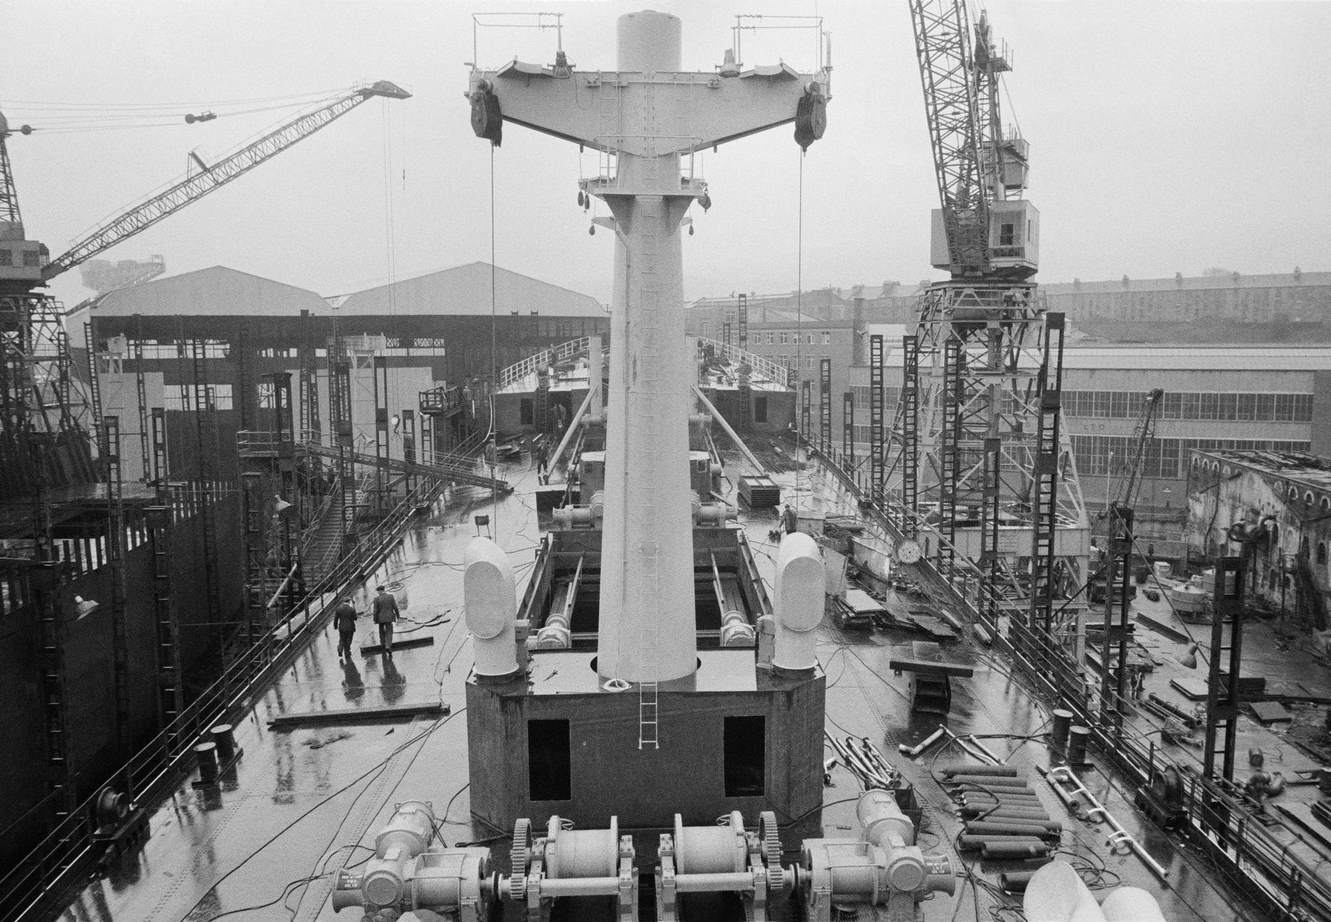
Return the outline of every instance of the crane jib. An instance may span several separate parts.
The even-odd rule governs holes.
[[[50,261],[42,270],[43,282],[55,277],[162,220],[206,194],[243,174],[312,134],[370,98],[378,97],[394,99],[410,98],[408,92],[388,81],[379,81],[368,87],[360,88],[311,112],[305,113],[255,140],[215,164],[132,207],[84,236],[62,255]]]

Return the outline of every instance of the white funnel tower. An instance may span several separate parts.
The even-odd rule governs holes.
[[[692,360],[685,344],[680,223],[692,200],[708,195],[705,182],[681,173],[681,156],[795,121],[797,142],[806,147],[822,133],[827,71],[805,76],[786,66],[741,72],[680,72],[681,25],[675,15],[648,11],[622,15],[618,21],[618,58],[616,71],[536,67],[515,61],[496,70],[471,72],[472,127],[479,136],[499,144],[501,122],[525,126],[605,153],[611,173],[581,182],[585,192],[605,201],[614,219],[616,240],[611,322],[611,380],[606,397],[608,405],[605,497],[597,671],[604,678],[640,683],[686,678],[696,670],[697,654],[687,446]]]
[[[674,127],[657,123],[655,108],[646,104],[633,113],[626,130],[644,137],[644,155],[620,153],[615,186],[595,190],[607,203],[617,223],[616,284],[611,303],[612,329],[607,421],[606,472],[597,671],[604,677],[636,682],[660,682],[693,674],[697,658],[688,466],[689,360],[685,349],[680,222],[694,196],[681,189],[676,137],[665,138],[665,152],[653,155],[655,137],[677,134]],[[681,20],[670,14],[640,11],[618,19],[618,68],[647,75],[679,71]]]

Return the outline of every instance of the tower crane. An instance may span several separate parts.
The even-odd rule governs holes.
[[[1146,394],[1142,410],[1135,425],[1125,458],[1118,477],[1106,498],[1106,509],[1133,508],[1141,485],[1142,473],[1147,447],[1153,437],[1155,425],[1162,402],[1163,390],[1157,387]]]
[[[1133,510],[1141,483],[1141,476],[1148,445],[1152,439],[1164,392],[1158,387],[1145,394],[1142,411],[1138,417],[1117,477],[1107,490],[1105,508],[1097,518],[1097,533],[1105,538],[1105,550],[1100,567],[1090,581],[1088,598],[1094,603],[1104,601],[1108,586],[1113,580],[1114,567],[1121,567],[1123,573],[1129,568],[1134,551],[1132,538]],[[1135,598],[1136,588],[1125,585],[1122,591],[1128,599]]]
[[[995,41],[985,12],[972,26],[965,0],[909,0],[939,200],[931,222],[931,264],[949,274],[921,295],[915,331],[903,341],[905,378],[893,447],[901,451],[903,531],[916,547],[926,543],[933,563],[945,578],[957,577],[958,556],[975,560],[982,573],[981,605],[991,617],[1001,608],[1028,612],[1031,622],[1050,630],[1055,600],[1079,583],[1085,568],[1090,528],[1071,456],[1059,426],[1063,317],[1045,312],[1032,279],[1038,266],[1038,210],[1023,195],[1029,174],[1027,141],[1002,125],[1000,76],[1012,69],[1008,47]],[[1010,540],[1018,527],[1031,536]],[[1007,538],[1000,553],[1000,525]]]
[[[12,129],[0,113],[0,471],[0,483],[12,496],[32,493],[38,476],[53,484],[93,480],[85,436],[80,437],[78,417],[70,407],[70,360],[60,305],[42,290],[53,278],[137,234],[274,157],[371,98],[406,99],[411,94],[387,80],[354,89],[279,126],[196,173],[148,197],[83,236],[66,251],[52,260],[45,244],[26,238],[7,148],[7,139],[16,133],[31,134],[30,126]],[[55,457],[45,448],[54,446],[62,457]]]

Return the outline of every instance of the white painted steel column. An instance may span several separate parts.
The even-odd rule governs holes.
[[[616,221],[616,286],[612,296],[611,383],[607,411],[606,477],[597,668],[600,676],[634,682],[660,682],[692,675],[697,658],[688,462],[689,362],[685,349],[680,222],[693,198],[681,192],[678,153],[655,156],[619,153],[615,185],[600,190]],[[671,14],[643,12],[619,17],[619,70],[651,75],[680,69],[680,20]],[[676,129],[658,123],[653,95],[648,91],[624,117],[625,133],[640,134],[649,153],[655,138],[673,134]]]
[[[618,19],[618,70],[577,71],[512,62],[492,71],[473,70],[469,82],[474,130],[494,144],[493,117],[602,151],[613,165],[608,175],[582,181],[583,190],[604,200],[613,214],[616,236],[611,322],[611,382],[608,388],[606,479],[597,670],[603,678],[653,684],[691,676],[697,663],[687,444],[694,356],[685,348],[680,223],[692,200],[707,193],[702,179],[680,176],[680,157],[793,121],[805,103],[805,135],[819,136],[828,72],[805,76],[784,65],[739,72],[680,72],[681,26],[674,15],[644,10]]]

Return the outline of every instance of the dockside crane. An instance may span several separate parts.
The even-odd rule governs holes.
[[[1133,508],[1141,485],[1143,467],[1148,446],[1154,436],[1154,431],[1164,394],[1163,389],[1155,388],[1145,395],[1143,407],[1135,425],[1125,458],[1118,476],[1106,498],[1106,509]]]
[[[41,289],[62,273],[132,237],[293,146],[372,98],[405,99],[411,94],[387,80],[354,89],[283,124],[188,177],[148,197],[84,235],[65,252],[51,260],[46,244],[26,238],[6,141],[15,133],[31,134],[31,127],[12,128],[0,113],[0,342],[0,471],[0,484],[12,496],[32,493],[39,475],[51,486],[93,480],[86,435],[78,436],[80,414],[71,407],[69,350],[60,305]]]
[[[43,243],[26,237],[6,142],[16,133],[31,134],[29,126],[13,129],[0,113],[0,495],[4,496],[1,537],[30,542],[31,552],[0,561],[0,580],[35,614],[50,800],[58,824],[74,806],[74,790],[66,741],[66,703],[61,602],[62,565],[54,551],[51,503],[53,489],[105,481],[107,516],[105,553],[111,572],[112,659],[115,678],[116,726],[121,749],[128,743],[128,646],[117,419],[102,420],[96,371],[91,372],[86,404],[73,387],[73,366],[62,305],[44,289],[56,276],[129,238],[279,154],[371,98],[407,99],[408,92],[385,80],[352,91],[294,119],[161,192],[151,196],[87,234],[54,260]],[[162,722],[167,723],[182,707],[180,677],[172,640],[158,643]],[[215,552],[206,487],[202,515],[210,620],[218,623]],[[89,436],[76,403],[84,404],[102,439],[99,464],[94,467]],[[159,613],[159,637],[172,636],[171,618],[169,604]]]
[[[1027,184],[1029,145],[1017,132],[1004,128],[1000,106],[1001,76],[1012,68],[1009,50],[994,40],[985,12],[972,27],[964,0],[909,0],[940,206],[931,217],[931,264],[950,276],[931,285],[920,299],[916,330],[903,340],[905,376],[894,444],[901,452],[903,520],[912,555],[922,543],[944,578],[961,578],[958,556],[973,559],[982,572],[981,606],[991,617],[1001,609],[1027,615],[1032,623],[1051,631],[1055,599],[1080,582],[1086,568],[1088,524],[1072,458],[1059,427],[1064,317],[1044,311],[1032,278],[1038,266],[1039,212],[1023,195]],[[1008,535],[1018,526],[1030,535],[1015,554],[1010,539],[1000,554],[1000,525]]]

